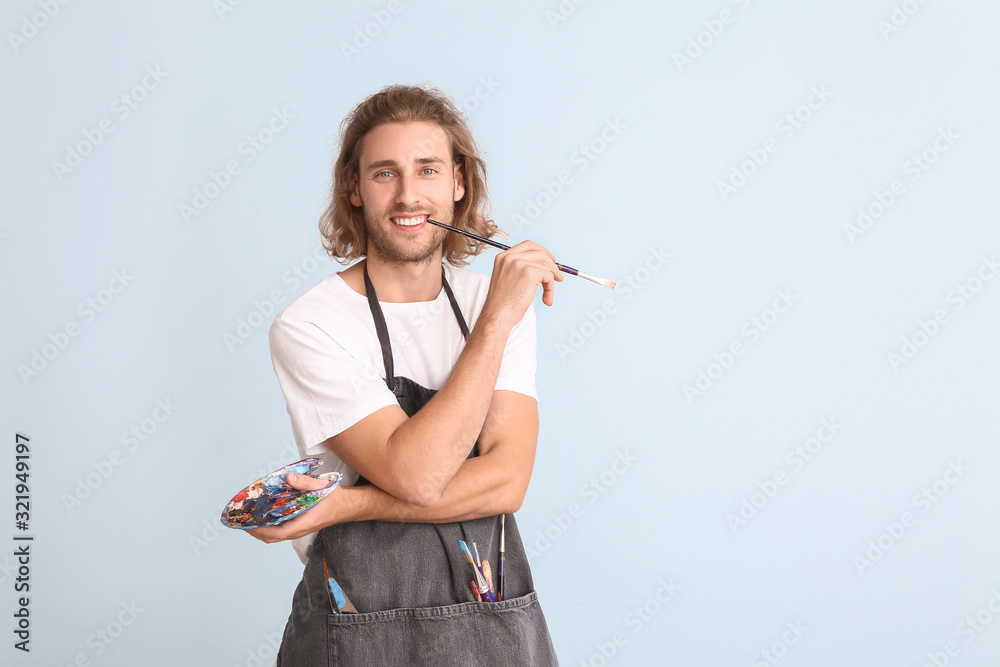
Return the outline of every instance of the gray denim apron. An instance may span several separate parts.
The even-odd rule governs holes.
[[[493,603],[476,601],[468,583],[473,577],[471,566],[462,556],[458,541],[477,542],[481,558],[490,560],[495,574],[499,564],[500,516],[451,523],[433,524],[368,521],[334,525],[318,532],[292,603],[277,662],[279,667],[361,666],[514,667],[559,665],[535,591],[526,556],[513,514],[505,518],[504,600]],[[436,393],[404,377],[394,377],[391,347],[385,320],[365,266],[365,281],[368,300],[383,354],[387,383],[405,413],[411,417]],[[357,609],[359,614],[332,614],[323,566],[324,558],[333,576]],[[445,277],[442,284],[465,338],[469,329]],[[469,457],[479,455],[475,445]],[[356,484],[369,483],[361,477]]]

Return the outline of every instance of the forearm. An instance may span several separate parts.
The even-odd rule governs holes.
[[[341,488],[334,491],[314,509],[281,525],[252,530],[254,537],[267,542],[298,538],[336,524],[370,520],[417,523],[445,523],[515,512],[520,508],[529,484],[535,457],[538,434],[537,404],[532,397],[515,392],[502,390],[495,393],[478,442],[480,455],[463,461],[435,504],[427,507],[407,502],[375,485]],[[289,483],[301,490],[317,489],[323,487],[323,481],[307,476],[290,476]]]
[[[413,497],[422,505],[432,505],[438,502],[466,459],[481,431],[488,412],[510,328],[497,320],[481,318],[470,335],[468,342],[447,380],[435,396],[412,417],[399,426],[386,441],[384,461],[390,468],[397,487],[404,486],[417,490]]]
[[[504,466],[501,458],[486,455],[472,458],[463,462],[442,493],[438,502],[429,508],[404,502],[374,486],[357,487],[358,497],[356,509],[352,514],[352,520],[374,520],[390,522],[419,523],[446,523],[516,512],[520,508],[530,479],[530,466],[526,472],[511,472],[510,466]]]
[[[448,378],[434,396],[410,418],[397,404],[386,406],[324,442],[343,462],[392,495],[407,502],[426,507],[436,504],[470,452],[487,418],[508,338],[529,307],[538,285],[543,285],[543,302],[551,306],[554,286],[562,277],[549,252],[531,242],[524,242],[496,256],[488,293],[477,321],[463,351]]]

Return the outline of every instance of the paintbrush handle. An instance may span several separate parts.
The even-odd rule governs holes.
[[[511,247],[507,245],[489,238],[442,223],[428,218],[427,222],[458,233],[474,239],[492,246],[501,250],[509,250]]]
[[[479,235],[433,220],[429,219],[426,222],[451,230],[492,246],[501,250],[509,250],[511,247],[507,245]],[[562,264],[556,263],[556,265],[561,271],[575,275],[579,274],[577,269]]]
[[[455,232],[502,250],[508,250],[512,248],[507,245],[465,230],[460,229],[428,218],[426,222]],[[574,268],[563,264],[556,263],[556,266],[564,273],[580,277],[613,289],[615,288],[615,283],[592,275],[581,272]]]
[[[505,551],[505,514],[501,514],[501,519],[500,556],[498,567],[498,599],[502,600],[505,596],[504,585],[504,573]]]

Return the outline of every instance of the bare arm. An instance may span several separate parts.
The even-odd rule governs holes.
[[[537,244],[525,242],[497,255],[486,302],[464,349],[446,382],[431,400],[410,419],[399,406],[389,406],[375,412],[324,443],[344,462],[382,490],[406,503],[427,507],[435,505],[460,469],[485,425],[493,396],[504,348],[512,328],[528,308],[539,284],[543,285],[543,302],[552,305],[555,282],[563,279],[549,252]],[[473,465],[473,475],[481,476],[490,463]]]
[[[515,512],[519,509],[528,487],[535,456],[538,428],[537,404],[533,398],[515,392],[496,391],[479,441],[480,455],[463,463],[433,507],[423,507],[402,501],[375,486],[338,489],[308,512],[281,525],[249,531],[251,535],[266,542],[276,542],[301,537],[333,524],[369,520],[414,523],[445,523]],[[310,477],[296,476],[288,482],[300,489],[321,488],[325,483]]]
[[[499,391],[494,394],[479,442],[480,452],[478,457],[465,460],[442,493],[438,502],[430,507],[422,507],[401,501],[376,487],[361,488],[370,492],[364,500],[362,520],[396,521],[418,523],[437,523],[457,521],[514,512],[520,508],[528,487],[534,462],[538,431],[537,402],[532,398],[515,392]]]

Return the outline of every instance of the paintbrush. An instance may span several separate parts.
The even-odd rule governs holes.
[[[355,607],[343,591],[338,582],[329,574],[329,570],[325,558],[323,559],[324,568],[324,572],[328,585],[328,594],[330,598],[331,605],[334,614],[358,613]]]
[[[427,222],[469,237],[492,246],[501,250],[509,250],[511,247],[507,245],[479,235],[428,218]],[[594,276],[578,270],[572,267],[562,264],[556,263],[556,265],[562,272],[583,278],[615,290],[616,283],[610,280]]]
[[[485,579],[482,574],[482,572],[476,563],[473,555],[467,544],[463,539],[459,541],[460,548],[467,561],[472,565],[477,583],[481,587],[485,586]]]
[[[482,563],[483,574],[490,592],[496,595],[496,591],[492,576],[492,571],[488,560],[484,559]],[[500,601],[500,597],[497,595],[497,601]]]
[[[324,557],[323,564],[325,577],[328,583],[327,592],[330,602],[330,604],[334,614],[338,614],[341,613],[335,597],[333,594],[335,587],[329,583],[332,579],[329,574],[328,566]]]
[[[466,559],[473,567],[476,582],[484,601],[493,602],[497,601],[496,596],[490,592],[484,576],[481,571],[477,566],[471,551],[463,539],[459,541],[461,551]]]
[[[505,514],[501,514],[500,557],[498,571],[498,597],[500,600],[504,599],[504,577],[505,533]]]

